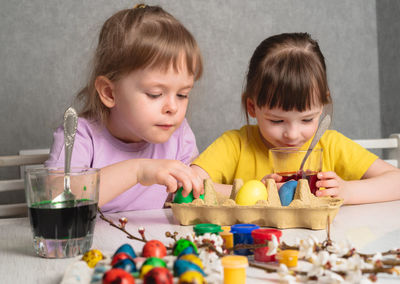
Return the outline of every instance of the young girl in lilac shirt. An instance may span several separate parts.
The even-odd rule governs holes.
[[[192,189],[196,197],[203,191],[201,179],[188,165],[198,153],[194,135],[185,118],[190,92],[194,83],[202,75],[202,61],[197,43],[188,30],[175,18],[160,7],[141,4],[132,9],[122,10],[110,17],[103,25],[94,57],[91,76],[85,88],[80,91],[77,97],[82,103],[72,157],[72,166],[101,168],[99,204],[103,211],[115,212],[120,211],[162,208],[169,194],[182,185],[184,189],[183,195],[187,195]],[[59,127],[55,132],[49,160],[45,164],[52,167],[64,165],[64,145],[63,128]]]

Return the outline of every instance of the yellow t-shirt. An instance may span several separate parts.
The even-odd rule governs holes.
[[[240,178],[245,182],[252,179],[261,180],[264,176],[273,172],[272,162],[270,156],[270,152],[261,139],[258,125],[247,125],[238,130],[231,130],[226,132],[212,143],[192,164],[198,165],[208,173],[214,182],[224,184],[232,184],[234,179]],[[378,157],[353,141],[338,132],[334,130],[327,130],[315,147],[323,149],[323,160],[322,171],[335,171],[343,180],[359,180]],[[302,146],[307,149],[312,139]]]

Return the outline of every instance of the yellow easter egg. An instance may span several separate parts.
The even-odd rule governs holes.
[[[185,272],[180,276],[178,284],[188,283],[205,284],[206,282],[203,276],[200,272],[192,270],[189,270]]]
[[[185,254],[180,257],[180,259],[186,260],[195,264],[201,268],[201,269],[205,269],[204,268],[202,261],[201,262],[200,258],[193,254]]]
[[[238,205],[243,205],[247,206],[250,205],[255,205],[258,200],[266,200],[268,199],[268,195],[267,190],[265,186],[261,181],[257,180],[249,180],[242,186],[236,196],[235,201]]]
[[[140,279],[143,279],[147,272],[148,272],[155,267],[152,265],[145,265],[147,264],[143,265],[142,266],[140,270]]]
[[[98,262],[104,258],[102,252],[96,249],[93,249],[88,251],[83,255],[82,260],[86,262],[87,262],[87,264],[90,268],[94,268]]]

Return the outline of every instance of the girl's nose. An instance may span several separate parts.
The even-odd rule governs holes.
[[[298,136],[298,129],[297,127],[293,125],[294,126],[289,126],[285,128],[284,133],[284,137],[289,140],[295,140]]]
[[[166,96],[166,99],[164,103],[163,109],[163,113],[174,114],[177,112],[178,108],[178,106],[176,96]]]

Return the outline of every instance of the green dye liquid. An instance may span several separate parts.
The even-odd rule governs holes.
[[[61,239],[80,238],[93,233],[97,211],[97,202],[87,199],[82,199],[80,200],[73,200],[61,202],[53,202],[50,200],[38,202],[29,206],[29,217],[33,230],[34,236],[49,239]]]

